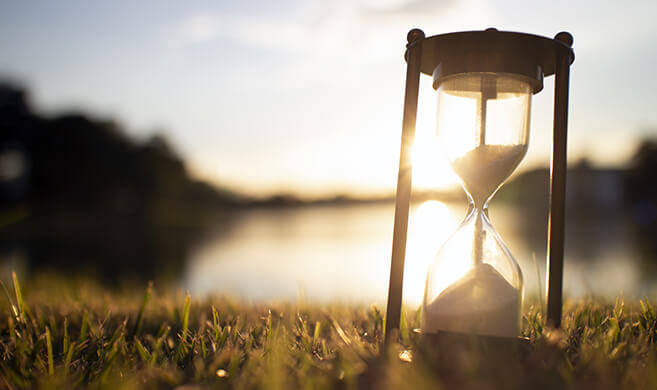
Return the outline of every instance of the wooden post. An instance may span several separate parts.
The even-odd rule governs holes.
[[[415,131],[417,110],[421,59],[421,46],[425,35],[420,29],[412,29],[407,36],[407,49],[406,54],[407,66],[400,157],[396,195],[392,253],[384,339],[386,344],[398,338],[401,313],[402,297],[402,291],[408,222],[412,180],[411,151]]]
[[[563,268],[564,247],[566,179],[567,169],[567,130],[568,108],[569,80],[570,53],[562,49],[557,56],[555,83],[553,136],[553,147],[551,161],[550,188],[550,201],[548,231],[548,250],[547,255],[548,259],[547,286],[547,325],[555,328],[561,327],[562,305]],[[561,32],[555,36],[555,39],[571,47],[574,40],[569,33]]]

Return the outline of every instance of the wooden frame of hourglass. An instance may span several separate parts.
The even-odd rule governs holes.
[[[534,94],[543,89],[543,77],[555,75],[553,135],[550,176],[547,266],[547,321],[549,326],[559,328],[561,323],[565,212],[565,199],[569,68],[574,60],[573,37],[567,32],[558,33],[554,39],[523,33],[497,31],[492,29],[444,34],[428,37],[418,28],[408,32],[406,53],[407,67],[400,156],[395,211],[391,265],[385,329],[385,343],[397,338],[401,313],[403,276],[412,181],[412,171],[410,151],[413,143],[417,111],[419,79],[421,73],[434,76],[434,88],[439,79],[470,72],[501,73],[520,75],[532,81]]]

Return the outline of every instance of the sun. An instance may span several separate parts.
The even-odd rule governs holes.
[[[457,185],[458,181],[450,166],[438,145],[437,138],[434,134],[427,134],[423,132],[417,132],[412,152],[413,182],[414,187],[421,189],[448,189]]]

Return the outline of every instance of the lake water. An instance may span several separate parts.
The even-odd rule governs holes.
[[[255,301],[287,300],[336,301],[385,304],[388,286],[394,205],[386,203],[373,204],[249,210],[241,213],[229,231],[218,228],[191,254],[183,280],[184,287],[196,295],[217,294]],[[622,293],[627,297],[650,295],[655,291],[653,281],[638,262],[638,244],[634,242],[631,226],[626,222],[617,221],[608,224],[594,223],[567,226],[564,287],[567,296],[576,297],[591,295],[613,298]],[[466,205],[428,201],[411,207],[404,284],[404,301],[411,306],[417,306],[421,301],[426,270],[440,246],[458,226],[466,212]],[[543,234],[528,233],[521,215],[506,204],[493,205],[490,211],[491,221],[521,266],[525,279],[525,296],[538,295],[540,282],[544,288],[546,240]]]

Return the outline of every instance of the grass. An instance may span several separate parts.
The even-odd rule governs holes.
[[[471,389],[517,388],[554,389],[657,388],[657,314],[654,306],[647,301],[607,304],[591,300],[568,303],[565,309],[563,331],[546,330],[538,305],[527,307],[523,321],[523,333],[529,340],[527,345],[492,346],[471,338],[435,346],[421,340],[411,329],[418,326],[419,314],[407,311],[403,317],[400,343],[387,348],[381,347],[384,316],[377,307],[337,305],[319,306],[287,303],[250,305],[220,298],[198,301],[185,294],[157,294],[152,285],[144,287],[143,298],[128,290],[107,291],[90,283],[75,284],[45,280],[35,281],[22,290],[15,275],[11,286],[2,285],[7,297],[0,304],[0,389],[42,388],[146,389],[177,388],[181,390],[213,388],[311,389],[330,388],[350,389],[447,388]]]

